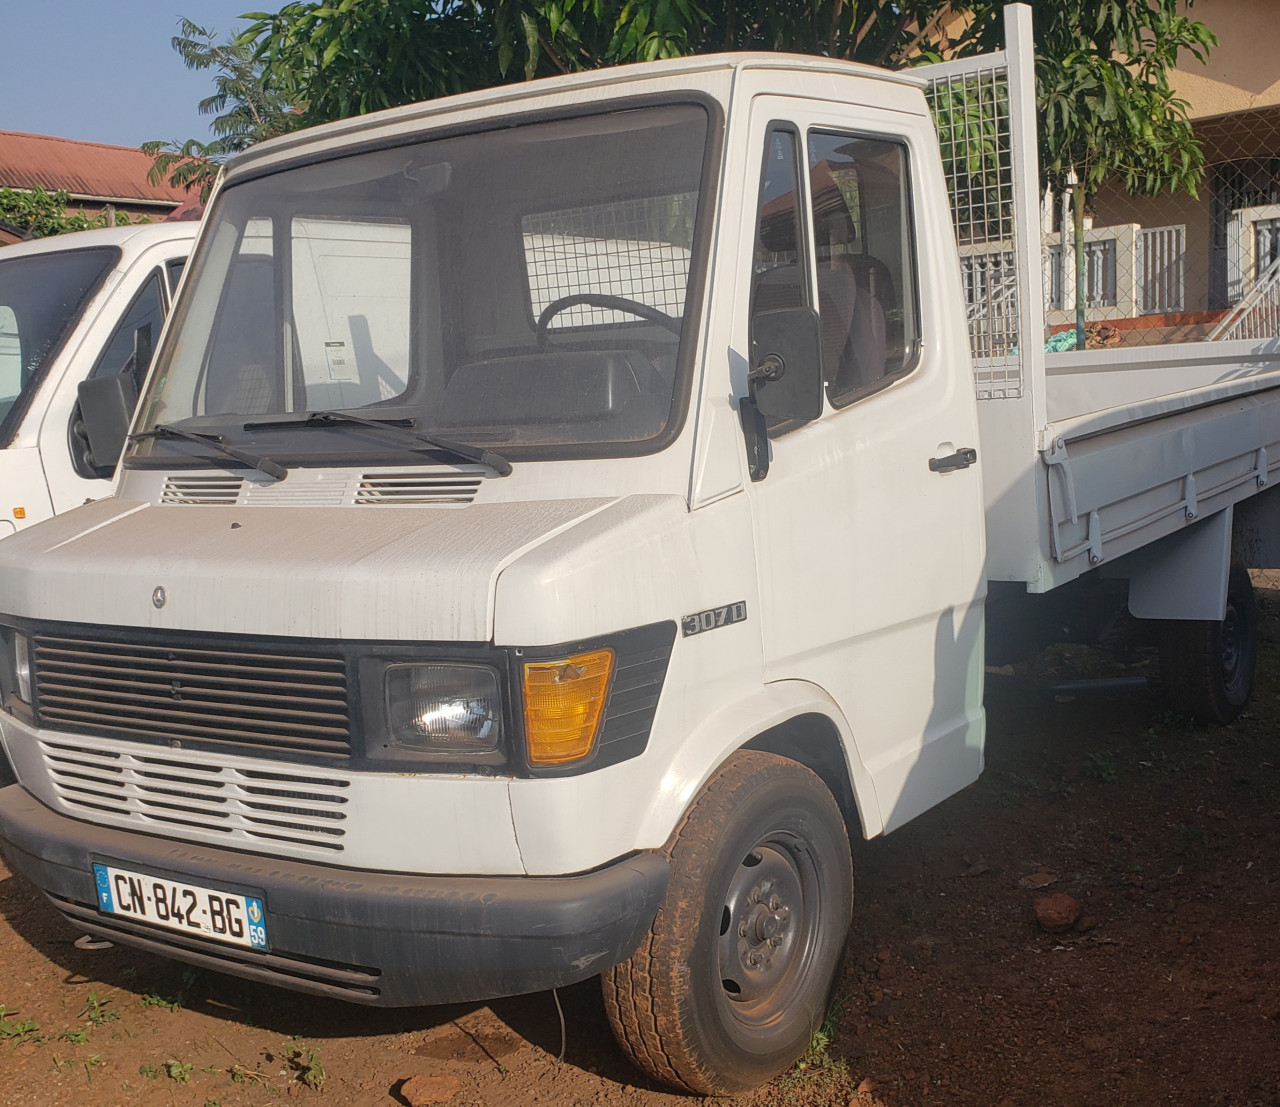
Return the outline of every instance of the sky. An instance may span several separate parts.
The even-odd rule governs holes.
[[[211,71],[189,72],[170,44],[181,16],[216,32],[219,42],[247,24],[237,17],[247,11],[278,10],[286,0],[0,0],[0,129],[131,146],[153,139],[210,139],[209,118],[198,114],[197,103],[213,91]]]

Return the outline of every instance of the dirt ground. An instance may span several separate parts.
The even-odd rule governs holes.
[[[1014,676],[990,678],[988,763],[983,780],[896,833],[857,849],[855,923],[840,998],[808,1057],[788,1075],[736,1102],[749,1107],[1117,1104],[1280,1105],[1280,579],[1263,581],[1264,639],[1254,700],[1246,717],[1227,729],[1194,729],[1167,715],[1150,692],[1053,698]],[[392,1011],[368,1010],[193,971],[123,948],[89,952],[31,886],[0,868],[0,1104],[233,1106],[287,1098],[361,1107],[410,1102],[658,1107],[691,1102],[655,1087],[630,1068],[612,1043],[595,982],[563,990],[564,1056],[556,995],[546,993],[484,1005]],[[1051,935],[1036,925],[1035,899],[1061,892],[1084,908],[1074,929]],[[1064,671],[1090,664],[1077,654],[1041,664]]]

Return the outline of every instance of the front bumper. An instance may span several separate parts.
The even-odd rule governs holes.
[[[599,973],[631,956],[650,926],[666,890],[670,867],[658,854],[643,852],[590,873],[563,877],[487,876],[424,876],[358,871],[188,844],[74,820],[51,811],[16,784],[0,790],[0,845],[11,868],[30,879],[78,929],[181,961],[297,990],[386,1007],[483,1000],[566,985]],[[99,912],[92,865],[96,861],[196,884],[263,897],[271,951],[260,952],[186,935]]]

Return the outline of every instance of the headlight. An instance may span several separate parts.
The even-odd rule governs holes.
[[[31,672],[28,640],[25,634],[15,633],[13,637],[13,659],[16,695],[27,705],[32,702],[31,687]]]
[[[398,749],[428,754],[487,754],[497,750],[502,737],[501,706],[497,673],[480,666],[421,664],[392,664],[385,671],[385,692],[387,731],[390,744]]]

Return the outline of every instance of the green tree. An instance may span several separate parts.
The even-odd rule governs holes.
[[[492,18],[475,3],[465,0],[345,0],[336,4],[299,0],[285,5],[278,13],[248,13],[244,18],[255,20],[237,40],[237,47],[262,67],[263,79],[298,106],[303,126],[497,84],[502,81]]]
[[[689,0],[387,0],[294,0],[275,13],[249,13],[253,22],[239,39],[265,67],[270,80],[302,108],[306,125],[510,81],[626,63],[731,49],[790,50],[891,65],[936,40],[945,16],[959,6],[940,0],[729,0],[716,7]]]
[[[152,183],[166,182],[189,191],[197,188],[201,200],[206,200],[224,160],[257,142],[285,132],[297,124],[297,113],[291,112],[287,98],[265,76],[251,46],[235,38],[219,43],[214,32],[183,18],[179,22],[180,33],[170,41],[189,70],[216,70],[213,94],[198,103],[200,114],[215,116],[210,125],[214,138],[207,143],[193,138],[185,141],[154,140],[143,144],[142,151],[155,159],[148,177]]]
[[[68,213],[67,209],[72,199],[65,190],[49,191],[38,185],[31,189],[0,188],[0,222],[16,229],[32,238],[36,238],[112,225],[126,226],[133,222],[125,212],[115,212],[113,222],[109,217],[108,211],[104,210],[91,217],[80,211]],[[144,216],[138,222],[148,222]]]

